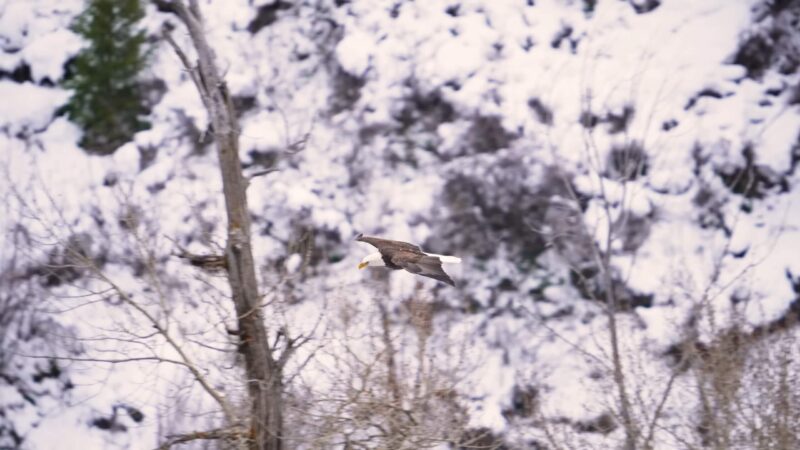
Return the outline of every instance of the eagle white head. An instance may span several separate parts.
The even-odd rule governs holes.
[[[384,267],[385,263],[380,252],[377,252],[366,255],[361,261],[358,266],[359,270],[369,266],[378,267]]]

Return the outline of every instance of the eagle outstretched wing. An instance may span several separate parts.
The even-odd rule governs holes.
[[[385,239],[368,236],[364,236],[363,234],[359,234],[356,239],[358,241],[365,242],[375,247],[382,252],[386,251],[390,252],[403,250],[404,251],[415,252],[419,254],[423,254],[420,247],[406,242]]]
[[[391,262],[396,265],[411,273],[435,279],[439,281],[444,282],[455,287],[455,283],[443,269],[442,264],[438,257],[433,256],[421,255],[416,253],[399,251],[391,257]]]

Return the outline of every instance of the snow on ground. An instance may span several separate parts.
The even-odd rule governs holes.
[[[368,248],[351,240],[359,231],[414,242],[447,240],[429,218],[443,216],[440,196],[448,175],[519,151],[519,147],[476,156],[460,154],[473,116],[493,117],[530,148],[530,157],[572,173],[576,190],[589,199],[584,222],[603,250],[607,231],[628,216],[656,218],[642,246],[632,255],[613,242],[613,264],[634,292],[653,295],[652,305],[619,315],[630,375],[666,382],[662,353],[675,344],[699,301],[708,301],[710,318],[701,324],[700,339],[707,342],[739,315],[753,328],[781,318],[796,296],[785,274],[800,275],[793,249],[800,245],[797,174],[790,173],[800,114],[781,97],[762,103],[766,88],[798,82],[797,76],[772,73],[755,82],[730,60],[750,21],[753,2],[670,0],[647,14],[637,14],[628,2],[599,2],[591,14],[575,2],[462,1],[455,6],[445,1],[394,3],[356,0],[328,13],[343,26],[341,40],[320,38],[330,26],[302,7],[252,36],[246,29],[257,8],[244,1],[203,3],[207,29],[233,94],[253,97],[258,105],[242,117],[241,157],[249,165],[261,154],[272,156],[275,171],[251,180],[248,195],[254,218],[254,245],[263,280],[277,283],[272,295],[289,292],[301,301],[281,305],[269,325],[291,324],[299,333],[317,335],[306,371],[302,379],[318,394],[342,381],[336,371],[344,352],[374,356],[384,344],[368,331],[379,324],[376,302],[383,301],[393,316],[398,349],[413,372],[414,328],[404,321],[404,304],[425,292],[453,308],[441,312],[435,352],[445,355],[456,341],[469,346],[464,363],[446,362],[457,369],[470,425],[512,435],[536,433],[507,417],[515,386],[537,386],[545,414],[580,423],[609,411],[610,376],[606,365],[609,337],[603,309],[564,283],[564,263],[554,249],[545,253],[554,282],[538,298],[523,289],[498,294],[495,279],[520,279],[520,286],[540,286],[539,275],[526,274],[501,248],[489,262],[467,256],[454,291],[404,273],[391,273],[386,285],[375,272],[354,270]],[[234,357],[195,343],[194,338],[230,350],[224,279],[190,270],[172,255],[179,245],[198,253],[217,253],[225,235],[221,186],[213,148],[200,153],[180,133],[182,117],[204,131],[208,120],[190,80],[166,46],[156,50],[151,74],[167,83],[167,92],[151,114],[154,126],[110,157],[86,156],[77,146],[81,132],[56,112],[70,93],[38,83],[63,76],[63,64],[82,44],[65,28],[81,2],[0,1],[0,70],[11,71],[24,61],[31,66],[33,83],[0,82],[0,147],[4,148],[0,192],[17,192],[31,204],[19,205],[0,221],[6,231],[19,219],[50,245],[80,232],[97,233],[91,249],[109,254],[108,275],[161,321],[174,321],[175,333],[216,384],[235,386]],[[213,404],[179,368],[166,364],[104,367],[77,362],[68,369],[75,386],[67,406],[54,406],[38,418],[29,407],[14,418],[32,448],[46,448],[74,433],[75,448],[153,448],[160,433],[214,424]],[[83,339],[148,327],[141,317],[108,299],[54,317]],[[414,122],[401,143],[390,132],[410,89],[410,75],[420,93],[438,93],[459,115],[415,137]],[[742,147],[753,144],[756,164],[789,178],[790,192],[771,191],[756,201],[731,192],[716,174],[745,165]],[[633,181],[616,180],[605,171],[610,151],[637,141],[649,158],[647,176]],[[121,401],[143,410],[145,421],[113,436],[86,425]],[[339,111],[326,110],[329,99],[347,88],[332,86],[329,73],[313,66],[324,62],[359,80],[358,95]],[[150,282],[130,270],[143,243],[153,251],[168,296],[159,297]],[[176,357],[164,342],[151,337],[148,349],[127,342],[106,349],[81,340],[88,354],[145,351]],[[716,202],[731,234],[698,225],[703,210],[696,199],[705,192]],[[621,115],[628,107],[634,112],[625,132],[615,132],[611,123],[598,123],[591,134],[581,125],[581,114]],[[295,247],[294,242],[309,232],[336,235],[333,250]],[[56,290],[51,307],[78,306],[80,288]],[[673,417],[689,417],[694,403],[677,395],[666,407]],[[131,210],[141,225],[139,242],[119,222]],[[159,148],[155,163],[141,170],[139,146]],[[148,8],[147,28],[155,30],[167,16]],[[359,133],[369,126],[379,130],[370,141]],[[31,259],[44,257],[51,246],[31,253]],[[603,436],[586,437],[594,445],[603,445]],[[433,152],[426,148],[428,138],[440,146]],[[696,158],[705,158],[705,165],[695,173]],[[468,312],[468,301],[482,309]]]

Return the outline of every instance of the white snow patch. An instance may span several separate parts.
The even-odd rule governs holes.
[[[77,35],[65,29],[58,29],[50,33],[36,38],[26,46],[22,53],[22,57],[30,66],[33,80],[39,82],[44,78],[48,78],[55,83],[63,77],[65,61],[79,52],[83,43]]]
[[[347,34],[344,39],[340,42],[336,48],[336,55],[339,62],[343,69],[352,75],[358,77],[364,76],[369,68],[372,56],[375,52],[375,46],[372,35],[358,30],[356,30]]]
[[[303,257],[298,253],[294,253],[287,257],[284,264],[287,273],[292,274],[297,272],[303,261]]]
[[[54,116],[54,110],[66,102],[70,94],[66,91],[60,89],[43,87],[30,83],[17,83],[6,80],[0,80],[0,96],[3,100],[0,104],[0,129],[5,128],[9,133],[14,134],[24,131],[34,131],[44,129]]]
[[[761,138],[758,144],[757,151],[757,161],[758,163],[767,165],[777,172],[785,173],[790,170],[792,154],[791,150],[794,145],[798,145],[798,140],[800,137],[800,115],[794,111],[781,109],[776,116],[769,118],[765,126],[761,131]]]
[[[502,355],[497,352],[486,355],[481,365],[472,372],[469,381],[471,388],[468,395],[470,413],[469,418],[469,425],[475,427],[485,427],[499,433],[507,428],[507,423],[502,413],[502,406],[506,403],[514,384],[514,370],[503,363]]]
[[[29,32],[29,22],[33,20],[34,16],[34,8],[32,8],[30,2],[12,1],[2,6],[2,14],[0,14],[0,35],[6,43],[4,47],[10,49],[19,49],[23,47],[26,38]]]

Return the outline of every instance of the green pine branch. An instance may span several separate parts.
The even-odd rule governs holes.
[[[149,123],[144,119],[149,113],[140,79],[140,75],[147,65],[150,52],[146,45],[146,35],[137,25],[144,16],[144,9],[138,0],[90,0],[85,11],[77,17],[71,29],[86,39],[87,45],[72,62],[72,76],[62,84],[75,92],[64,108],[69,118],[83,129],[84,135],[80,144],[88,152],[102,154],[112,154],[117,148],[131,140],[136,132],[149,128]]]

